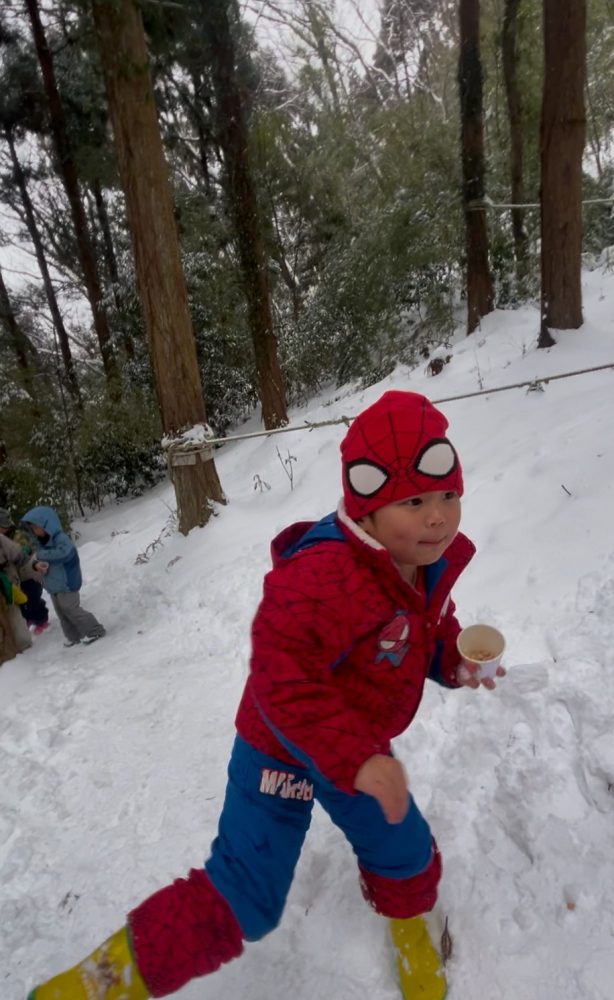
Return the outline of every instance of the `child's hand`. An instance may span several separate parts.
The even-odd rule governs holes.
[[[402,822],[409,808],[409,794],[407,786],[407,779],[403,766],[393,757],[381,754],[375,754],[364,763],[357,773],[354,784],[356,790],[372,796],[377,800],[383,811],[388,823],[396,824]]]
[[[489,690],[493,690],[497,687],[494,679],[487,677],[480,679],[475,675],[479,672],[479,664],[466,661],[459,666],[457,673],[458,682],[462,686],[467,686],[473,689],[479,688],[480,684]],[[500,678],[506,675],[506,671],[504,667],[498,666],[496,672],[496,676]]]
[[[46,574],[49,568],[49,563],[44,561],[37,561],[33,567],[37,573],[39,573],[43,575]]]

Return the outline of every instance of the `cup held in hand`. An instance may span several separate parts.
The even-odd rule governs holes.
[[[462,630],[457,637],[457,648],[465,663],[478,667],[477,671],[471,673],[479,680],[486,678],[494,678],[501,661],[505,647],[505,641],[501,632],[492,626],[481,624],[475,624]]]

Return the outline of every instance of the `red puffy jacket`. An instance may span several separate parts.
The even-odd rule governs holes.
[[[265,576],[263,597],[253,623],[251,669],[235,721],[240,735],[258,750],[292,764],[310,764],[343,791],[352,793],[355,776],[361,765],[373,754],[390,752],[390,740],[404,731],[417,711],[428,675],[449,687],[457,687],[456,668],[460,660],[454,643],[460,629],[450,597],[450,589],[476,550],[470,540],[459,533],[438,562],[424,569],[424,593],[404,582],[386,550],[369,544],[363,532],[343,515],[331,515],[316,524],[303,522],[285,529],[272,543],[273,569]]]

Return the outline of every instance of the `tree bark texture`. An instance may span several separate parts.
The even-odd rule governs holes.
[[[519,206],[525,203],[523,162],[522,105],[517,73],[518,65],[517,32],[520,0],[505,0],[502,39],[502,53],[504,77],[510,129],[510,189],[512,206]],[[528,237],[524,223],[524,208],[512,207],[511,216],[518,284],[522,288],[526,279],[528,268]]]
[[[479,324],[481,318],[494,309],[494,295],[488,257],[488,236],[485,210],[475,208],[484,200],[484,176],[485,172],[482,113],[483,108],[482,71],[480,56],[480,0],[460,0],[459,7],[460,41],[459,69],[458,73],[461,111],[461,146],[467,277],[467,300],[468,306],[467,333],[471,334]]]
[[[271,297],[264,240],[258,210],[256,194],[249,163],[247,130],[236,72],[236,55],[227,12],[227,0],[208,0],[202,5],[201,12],[208,47],[217,105],[218,137],[223,153],[228,181],[228,191],[237,239],[243,280],[248,308],[249,323],[253,341],[264,425],[269,430],[288,423],[284,388],[272,318]]]
[[[13,178],[21,200],[28,232],[33,245],[56,335],[62,359],[67,388],[77,409],[81,410],[83,404],[68,335],[58,303],[48,266],[42,238],[37,223],[33,205],[30,197],[24,172],[19,159],[11,130],[6,126],[4,132],[10,154],[13,170]]]
[[[584,94],[586,74],[586,0],[544,0],[544,80],[541,129],[541,263],[542,285],[540,346],[549,346],[554,342],[549,329],[576,329],[582,325],[581,260],[582,242],[582,162],[586,129]]]
[[[196,424],[206,423],[206,414],[175,219],[170,185],[159,128],[141,14],[134,0],[94,0],[93,10],[122,184],[125,195],[140,298],[142,305],[163,428],[167,435],[173,436]],[[193,526],[205,524],[211,513],[209,501],[226,502],[213,460],[203,461],[198,454],[194,465],[170,466],[177,499],[180,529],[185,535]]]
[[[121,392],[119,374],[112,347],[112,341],[106,315],[102,306],[102,292],[95,257],[79,187],[78,173],[68,132],[62,103],[56,80],[52,57],[38,9],[38,0],[24,0],[30,18],[34,41],[48,103],[51,128],[60,174],[69,204],[77,243],[79,258],[100,349],[103,366],[111,397],[118,398]]]

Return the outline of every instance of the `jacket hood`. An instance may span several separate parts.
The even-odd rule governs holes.
[[[294,551],[300,541],[316,522],[310,521],[303,521],[291,524],[282,530],[272,541],[270,547],[270,552],[273,565],[275,568]]]
[[[31,509],[24,514],[22,518],[22,522],[29,522],[41,528],[51,537],[52,537],[63,529],[59,518],[55,510],[50,507],[44,506],[38,506]]]
[[[317,521],[307,521],[297,522],[287,527],[274,538],[271,544],[271,555],[274,568],[298,552],[311,547],[323,541],[344,541],[344,536],[338,524],[336,515],[334,512]]]

